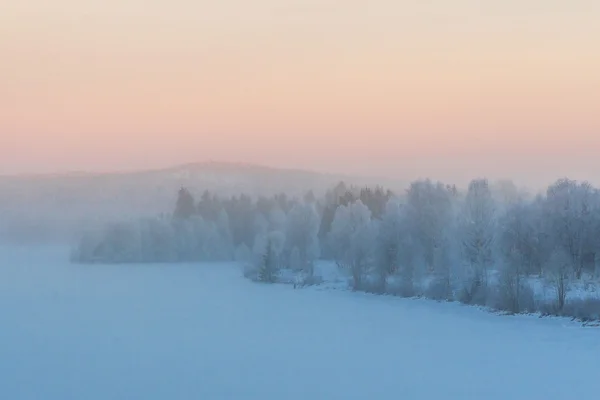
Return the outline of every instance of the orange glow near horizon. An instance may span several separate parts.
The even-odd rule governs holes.
[[[424,176],[453,181],[484,175],[494,178],[509,177],[526,185],[567,175],[600,183],[600,66],[600,1],[508,0],[502,2],[390,0],[359,1],[355,0],[225,0],[218,2],[183,0],[55,0],[27,0],[2,6],[0,22],[0,174],[78,170],[109,170],[147,168],[210,159],[353,173],[395,176],[409,179]]]

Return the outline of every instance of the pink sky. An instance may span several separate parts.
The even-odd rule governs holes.
[[[219,1],[177,0],[24,0],[3,5],[0,18],[0,174],[65,171],[134,169],[208,160],[238,161],[319,170],[416,178],[426,176],[460,183],[473,176],[510,177],[523,184],[538,184],[563,176],[600,182],[600,2],[594,0],[506,0],[501,2],[472,0],[372,0],[223,0]]]

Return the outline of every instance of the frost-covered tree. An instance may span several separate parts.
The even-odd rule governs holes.
[[[176,260],[180,262],[197,261],[203,259],[202,248],[203,237],[202,237],[205,227],[205,222],[203,218],[197,214],[186,219],[175,219],[171,222],[173,247],[175,248]]]
[[[148,218],[140,222],[140,229],[142,253],[142,262],[171,262],[177,260],[177,247],[175,243],[175,232],[172,221],[167,218]]]
[[[201,227],[202,228],[198,235],[199,246],[201,250],[201,257],[203,261],[208,261],[231,260],[231,250],[226,242],[226,240],[221,234],[216,223],[210,221],[206,221]]]
[[[311,204],[316,203],[317,199],[313,191],[309,189],[308,193],[307,191],[303,197],[303,201],[306,203]]]
[[[391,197],[392,199],[392,194],[390,191],[386,191],[381,187],[377,186],[375,189],[367,188],[362,188],[358,194],[358,198],[368,207],[371,212],[374,219],[380,219],[385,211],[386,205]]]
[[[270,231],[269,226],[269,222],[267,218],[261,213],[257,213],[255,216],[254,221],[254,236],[263,235]]]
[[[320,224],[320,218],[313,203],[304,203],[302,204],[297,204],[288,212],[286,228],[286,246],[291,255],[294,250],[296,251],[296,267],[304,271],[311,278],[314,273],[314,262],[319,256],[319,242],[318,235]]]
[[[461,242],[461,253],[465,269],[463,277],[463,294],[465,302],[484,302],[487,289],[489,272],[494,262],[494,242],[496,231],[496,208],[487,179],[477,179],[470,182],[460,218]]]
[[[248,247],[252,247],[256,233],[255,226],[256,210],[251,197],[246,195],[241,195],[239,196],[234,196],[225,203],[224,206],[228,214],[230,221],[230,226],[234,245],[238,246],[245,243]]]
[[[522,216],[524,221],[526,220],[530,230],[529,235],[526,239],[528,251],[526,252],[527,258],[526,266],[528,275],[541,275],[554,246],[550,225],[549,221],[545,218],[545,198],[538,195],[533,201],[527,204]]]
[[[279,231],[283,232],[286,230],[287,218],[285,213],[277,204],[273,209],[269,211],[268,224],[269,222],[269,229],[272,231]]]
[[[597,251],[597,241],[594,237],[597,232],[598,206],[597,193],[588,182],[579,183],[566,179],[561,179],[548,188],[546,198],[545,218],[548,223],[548,227],[551,233],[551,238],[557,247],[571,259],[571,267],[577,279],[581,278],[584,269],[586,258]]]
[[[562,247],[557,247],[552,253],[548,261],[545,277],[548,283],[550,283],[555,292],[556,298],[555,308],[557,312],[561,312],[564,307],[566,300],[567,292],[569,288],[573,270],[572,265],[572,255],[567,253]]]
[[[216,260],[231,260],[234,252],[233,238],[231,233],[229,215],[225,209],[221,208],[217,215],[217,219],[215,225],[216,231],[216,235],[218,238],[218,248],[216,252]]]
[[[406,194],[406,211],[407,223],[411,233],[410,242],[414,249],[414,253],[415,275],[419,279],[426,274],[433,274],[435,278],[435,286],[438,286],[436,298],[448,298],[451,293],[450,280],[451,274],[451,251],[450,230],[453,225],[453,197],[456,193],[454,188],[438,183],[434,183],[429,180],[421,180],[412,183]]]
[[[260,264],[258,268],[258,279],[263,282],[272,283],[276,282],[278,269],[276,258],[273,248],[272,242],[268,240],[263,254],[261,255]]]
[[[350,271],[353,279],[353,288],[357,290],[363,287],[363,281],[369,271],[373,265],[374,258],[376,231],[375,225],[372,223],[370,210],[359,200],[346,206],[341,206],[337,209],[330,234],[330,242],[338,265]]]
[[[300,253],[298,247],[293,247],[291,252],[289,256],[289,268],[290,268],[294,271],[299,271],[304,272],[306,266],[301,258]]]
[[[533,265],[535,261],[535,249],[538,244],[538,234],[530,216],[531,208],[521,200],[512,204],[500,221],[497,242],[501,258],[499,276],[499,286],[500,302],[499,307],[511,312],[516,313],[532,307],[533,297],[532,290],[526,279],[527,275],[534,269]]]
[[[255,257],[254,267],[251,270],[246,272],[247,276],[252,275],[257,280],[270,283],[276,282],[281,266],[281,257],[285,241],[285,235],[281,232],[274,231],[266,234],[259,234],[256,238],[253,250]]]
[[[397,199],[390,199],[387,203],[381,221],[379,228],[377,244],[377,254],[376,267],[380,282],[380,291],[386,292],[387,280],[389,276],[398,272],[401,268],[408,269],[407,265],[401,266],[402,262],[403,251],[408,250],[402,247],[406,241],[407,231],[406,222],[403,215],[401,206]],[[410,277],[411,282],[412,284],[412,275]]]
[[[499,180],[490,185],[490,189],[493,197],[499,209],[500,208],[509,207],[515,204],[524,202],[528,196],[527,193],[517,187],[513,181],[507,180]]]
[[[196,213],[196,208],[195,201],[193,196],[187,188],[181,188],[178,193],[175,211],[174,212],[174,217],[178,219],[185,219],[189,218]]]

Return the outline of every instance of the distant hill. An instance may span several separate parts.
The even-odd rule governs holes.
[[[113,219],[132,218],[171,212],[177,191],[182,185],[198,196],[206,190],[225,196],[243,193],[258,196],[284,192],[291,196],[300,196],[312,189],[318,196],[340,181],[361,186],[380,184],[397,191],[405,185],[401,182],[387,179],[365,178],[289,169],[280,169],[256,165],[212,162],[181,165],[170,168],[134,172],[112,173],[80,173],[16,176],[0,176],[0,235],[15,237],[61,237],[90,224]]]

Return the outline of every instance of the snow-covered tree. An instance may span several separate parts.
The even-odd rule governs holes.
[[[490,189],[493,197],[495,201],[499,208],[509,207],[515,204],[524,202],[528,196],[528,194],[522,190],[517,187],[513,181],[507,180],[499,180],[490,185]]]
[[[353,288],[356,290],[362,288],[364,278],[373,265],[375,248],[376,228],[371,219],[371,211],[359,200],[347,206],[341,206],[337,209],[330,234],[330,240],[335,256],[336,262],[342,267],[350,270],[353,280]]]
[[[560,179],[547,189],[545,217],[549,225],[549,229],[552,233],[551,237],[557,247],[571,258],[571,266],[576,278],[580,279],[584,269],[586,257],[594,253],[597,249],[597,241],[594,236],[597,232],[598,206],[597,193],[588,182],[580,183],[566,179]]]
[[[535,249],[538,244],[538,236],[530,214],[532,207],[521,201],[517,201],[509,207],[506,213],[500,220],[497,242],[501,260],[499,264],[499,281],[500,307],[514,313],[518,313],[527,308],[531,308],[533,300],[531,288],[526,279],[527,275],[532,271],[535,260]]]
[[[215,252],[217,256],[216,259],[219,260],[226,260],[228,261],[232,259],[234,251],[233,239],[231,231],[230,226],[229,216],[226,210],[222,208],[218,213],[217,218],[215,225],[217,235],[218,239],[218,250]]]
[[[255,256],[254,271],[247,272],[247,275],[254,275],[255,279],[265,282],[272,283],[276,282],[281,266],[281,258],[285,241],[285,236],[282,232],[275,231],[265,234],[261,234],[256,237],[253,252]]]
[[[403,251],[408,250],[403,247],[406,240],[407,232],[406,222],[403,215],[401,206],[397,199],[391,199],[387,202],[380,225],[377,243],[377,258],[376,267],[380,282],[380,290],[385,293],[387,284],[387,278],[401,269],[408,270],[410,266],[402,263]],[[405,275],[403,278],[409,278],[412,284],[412,276]]]
[[[318,236],[320,224],[320,218],[313,203],[305,203],[303,204],[296,204],[290,211],[287,217],[286,232],[286,246],[291,255],[294,250],[297,252],[296,267],[303,270],[311,278],[314,273],[314,262],[319,256],[319,241]]]
[[[494,262],[494,242],[496,231],[496,208],[488,183],[486,179],[477,179],[470,182],[460,218],[461,238],[461,252],[465,269],[463,277],[463,294],[465,302],[485,302],[489,272]]]
[[[187,188],[181,188],[178,193],[178,196],[174,213],[174,217],[178,219],[185,219],[189,218],[196,213],[196,208],[195,201],[193,196]]]
[[[175,233],[171,219],[166,218],[150,218],[140,221],[140,227],[142,254],[142,262],[171,262],[177,260],[177,247],[175,243]]]
[[[285,213],[279,206],[275,206],[275,208],[270,211],[268,219],[269,225],[269,229],[272,231],[279,231],[283,232],[286,230],[287,218]]]
[[[173,245],[176,260],[173,261],[185,262],[201,260],[202,258],[200,253],[201,247],[199,243],[200,238],[198,232],[203,229],[205,222],[202,217],[198,215],[195,215],[185,219],[175,218],[170,224],[172,228],[172,247]]]
[[[304,263],[300,255],[300,251],[299,251],[298,247],[293,247],[293,248],[289,256],[289,268],[290,268],[294,271],[299,271],[304,273],[306,265]]]
[[[547,281],[554,289],[556,297],[556,301],[555,305],[556,311],[560,312],[564,307],[566,300],[567,292],[569,288],[573,270],[572,265],[572,254],[568,254],[562,247],[557,247],[552,253],[548,261],[545,277]]]
[[[277,277],[278,267],[275,254],[272,247],[272,242],[268,239],[264,252],[261,256],[260,261],[258,268],[258,280],[263,282],[272,283],[276,282]]]
[[[436,298],[449,298],[451,293],[450,280],[451,274],[451,251],[450,230],[453,225],[454,210],[453,205],[453,197],[456,192],[455,188],[446,186],[440,183],[434,183],[429,180],[420,180],[412,183],[406,195],[406,214],[408,227],[411,233],[410,242],[413,247],[414,263],[416,267],[414,271],[416,278],[420,280],[425,274],[433,274],[435,278]]]
[[[427,269],[432,272],[435,270],[436,253],[442,245],[444,230],[448,225],[452,217],[452,204],[450,199],[450,195],[446,187],[440,183],[434,183],[428,180],[412,182],[407,194],[407,203],[406,208],[411,231],[419,248],[423,260]]]
[[[267,218],[261,213],[257,213],[254,218],[254,232],[255,236],[263,235],[267,234],[270,230],[269,226],[269,222]]]

